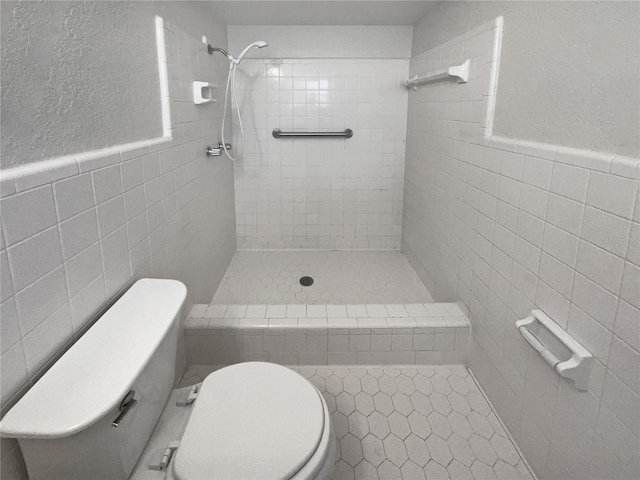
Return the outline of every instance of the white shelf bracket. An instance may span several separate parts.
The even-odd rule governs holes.
[[[416,91],[419,85],[425,83],[436,80],[452,77],[458,78],[458,83],[465,83],[469,81],[470,64],[470,60],[466,59],[462,64],[428,72],[423,76],[415,76],[405,81],[403,85]]]
[[[448,71],[448,75],[450,76],[459,77],[458,83],[467,83],[469,79],[470,61],[468,58],[465,62],[460,65],[450,67]]]

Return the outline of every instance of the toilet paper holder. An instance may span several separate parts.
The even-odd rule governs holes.
[[[571,381],[578,390],[587,391],[592,361],[592,355],[566,331],[540,310],[533,310],[527,318],[515,322],[516,327],[524,338],[559,375]],[[570,355],[565,361],[560,358]]]

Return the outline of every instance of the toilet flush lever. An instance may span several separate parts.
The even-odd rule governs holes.
[[[135,398],[135,390],[130,390],[125,396],[121,403],[119,407],[120,413],[112,423],[113,427],[117,428],[123,419],[130,410],[137,404],[137,400]]]

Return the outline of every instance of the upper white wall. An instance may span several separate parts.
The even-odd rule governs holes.
[[[228,25],[229,46],[231,55],[237,55],[248,45],[258,40],[263,40],[269,43],[269,47],[252,51],[247,58],[409,58],[411,54],[412,26],[326,26],[306,25],[302,26],[264,25]]]
[[[414,29],[413,56],[417,55],[500,15],[504,15],[504,32],[493,135],[537,141],[636,157],[640,156],[640,94],[638,87],[640,67],[640,2],[507,2],[442,2],[435,4],[426,17]]]
[[[404,0],[287,0],[249,1],[237,0],[225,1],[216,0],[213,5],[217,13],[230,25],[413,25],[427,13],[433,2],[426,1]]]

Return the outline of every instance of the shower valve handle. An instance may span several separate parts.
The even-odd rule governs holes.
[[[206,154],[208,157],[219,156],[221,155],[223,150],[224,150],[223,143],[219,142],[217,146],[218,147],[215,147],[207,146],[205,150]],[[228,143],[226,145],[225,143],[226,149],[226,150],[230,150],[232,149],[232,145]]]

